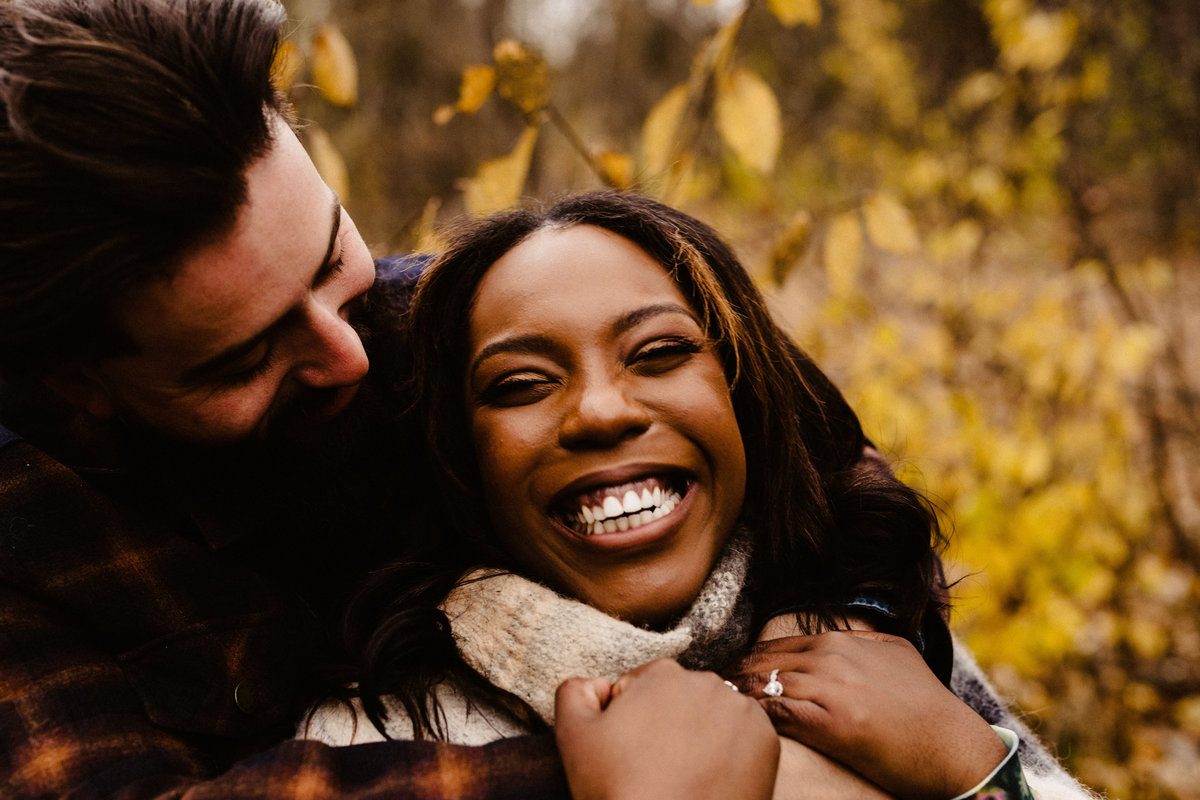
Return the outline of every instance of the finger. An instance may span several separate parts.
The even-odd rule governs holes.
[[[814,640],[820,635],[801,635],[783,636],[759,641],[752,645],[749,651],[751,655],[778,653],[795,653],[804,652],[817,645]]]
[[[631,688],[635,684],[641,681],[655,682],[659,681],[668,682],[676,680],[687,671],[672,659],[663,658],[643,664],[628,671],[620,676],[613,682],[610,701]]]
[[[828,739],[829,712],[819,704],[807,699],[799,699],[783,696],[781,697],[763,697],[758,702],[765,712],[779,735],[792,739],[815,749],[825,752]]]
[[[747,656],[727,669],[723,675],[738,684],[740,688],[756,684],[743,682],[762,675],[764,684],[770,672],[777,669],[781,672],[810,672],[815,664],[813,653],[783,653],[755,654]]]
[[[560,725],[590,719],[600,714],[610,701],[612,694],[612,685],[608,679],[602,678],[572,678],[563,682],[556,691],[556,718]]]
[[[891,644],[912,646],[911,642],[905,638],[877,631],[856,629],[851,629],[838,632],[862,640],[871,640]]]
[[[808,697],[801,693],[801,688],[805,683],[803,673],[774,669],[767,673],[755,673],[746,677],[739,687],[746,694],[757,699],[768,697]],[[789,695],[789,686],[791,690]]]
[[[764,690],[770,681],[770,677],[774,670],[766,672],[756,671],[733,674],[727,676],[729,682],[733,684],[742,695],[756,699],[766,696]],[[785,670],[779,670],[778,675],[785,675]]]
[[[752,655],[790,652],[798,653],[826,647],[840,638],[851,637],[861,640],[871,640],[888,643],[905,643],[909,640],[902,637],[860,627],[849,628],[806,635],[785,636],[771,639],[765,639],[754,644],[750,649]]]

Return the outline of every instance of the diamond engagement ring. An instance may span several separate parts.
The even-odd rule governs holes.
[[[775,697],[783,696],[783,687],[778,678],[779,669],[774,669],[770,674],[769,681],[763,688],[763,693],[768,696]]]

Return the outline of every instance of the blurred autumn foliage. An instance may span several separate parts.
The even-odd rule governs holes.
[[[438,220],[597,185],[632,187],[686,208],[723,231],[759,278],[786,324],[841,385],[878,443],[900,460],[905,477],[936,498],[955,537],[947,562],[957,579],[955,629],[1085,783],[1123,798],[1200,798],[1200,189],[1200,6],[1192,0],[754,0],[747,3],[676,0],[288,0],[297,25],[279,71],[309,123],[306,144],[377,252],[435,246]]]

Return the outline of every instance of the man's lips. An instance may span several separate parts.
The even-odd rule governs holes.
[[[352,401],[358,391],[360,383],[339,388],[323,409],[319,409],[314,415],[314,421],[326,421],[340,415]]]
[[[266,420],[269,431],[287,431],[294,432],[322,425],[341,415],[354,398],[361,384],[324,389],[309,389],[306,394],[292,399],[289,403]]]

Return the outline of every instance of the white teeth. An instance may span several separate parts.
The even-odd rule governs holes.
[[[604,498],[602,506],[581,506],[574,518],[576,529],[588,535],[626,531],[663,517],[671,513],[681,500],[681,495],[673,490],[665,490],[657,486],[652,490],[644,488],[640,494],[632,490],[628,491],[620,499],[610,494]]]
[[[624,513],[623,503],[614,496],[609,496],[604,499],[603,506],[604,518],[617,517]]]
[[[629,521],[629,525],[631,529],[637,528],[644,524],[654,520],[654,512],[649,509],[645,509],[639,513],[628,517]]]

